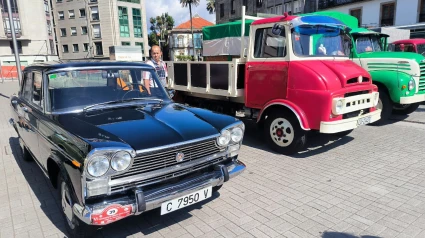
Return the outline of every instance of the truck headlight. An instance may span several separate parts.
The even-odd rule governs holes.
[[[408,85],[408,89],[409,91],[413,90],[415,86],[415,82],[413,78],[409,81]]]
[[[91,176],[95,177],[99,177],[105,174],[109,169],[109,165],[110,167],[109,161],[107,157],[102,155],[97,155],[90,159],[90,160],[88,164],[87,171]]]
[[[223,147],[228,145],[231,139],[231,133],[230,131],[226,129],[227,130],[222,131],[220,136],[218,137],[217,142],[219,146],[223,146]]]
[[[335,113],[337,114],[341,114],[343,109],[344,103],[342,99],[340,99],[336,101],[335,106]]]
[[[130,166],[132,158],[131,156],[128,152],[122,151],[118,151],[113,157],[111,161],[111,167],[116,171],[120,172],[125,170]]]

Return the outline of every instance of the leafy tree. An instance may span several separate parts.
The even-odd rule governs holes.
[[[206,8],[210,14],[211,14],[215,13],[216,9],[215,8],[215,0],[207,0],[207,6]]]
[[[168,13],[163,13],[162,15],[155,17],[151,17],[149,21],[151,25],[150,28],[151,32],[148,36],[148,43],[151,48],[154,45],[162,46],[162,50],[164,55],[164,59],[168,59],[168,30],[172,30],[174,26],[174,20],[172,16],[168,15]],[[160,39],[161,41],[161,45],[160,44]]]
[[[200,2],[200,0],[180,0],[180,2],[182,5],[182,7],[189,7],[190,16],[191,30],[192,40],[192,44],[193,50],[192,50],[194,59],[197,59],[195,52],[195,48],[194,39],[193,30],[192,13],[192,6],[198,6]]]

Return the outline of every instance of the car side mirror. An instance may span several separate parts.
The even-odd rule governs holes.
[[[279,35],[281,34],[284,27],[284,26],[278,23],[275,23],[272,29],[272,33],[275,35],[281,36]]]
[[[171,98],[173,98],[175,93],[175,90],[171,89],[172,90],[168,90],[168,93]]]

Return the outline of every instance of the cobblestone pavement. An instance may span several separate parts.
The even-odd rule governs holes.
[[[423,105],[415,113],[401,121],[394,120],[384,126],[366,126],[359,128],[347,137],[339,138],[315,134],[311,136],[308,150],[295,156],[290,157],[276,154],[266,148],[253,123],[247,122],[247,133],[239,158],[247,164],[247,170],[241,175],[225,184],[219,193],[210,200],[161,217],[158,210],[120,221],[98,232],[99,237],[292,237],[357,237],[366,236],[389,237],[425,237],[425,106]],[[61,218],[55,191],[34,162],[28,163],[23,160],[18,149],[17,135],[8,123],[10,112],[8,98],[17,87],[17,82],[7,82],[0,84],[1,132],[0,189],[0,237],[65,237],[64,222]]]

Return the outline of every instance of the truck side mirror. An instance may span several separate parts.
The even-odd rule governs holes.
[[[280,35],[284,26],[281,25],[277,23],[275,23],[272,29],[272,33],[275,35]]]

